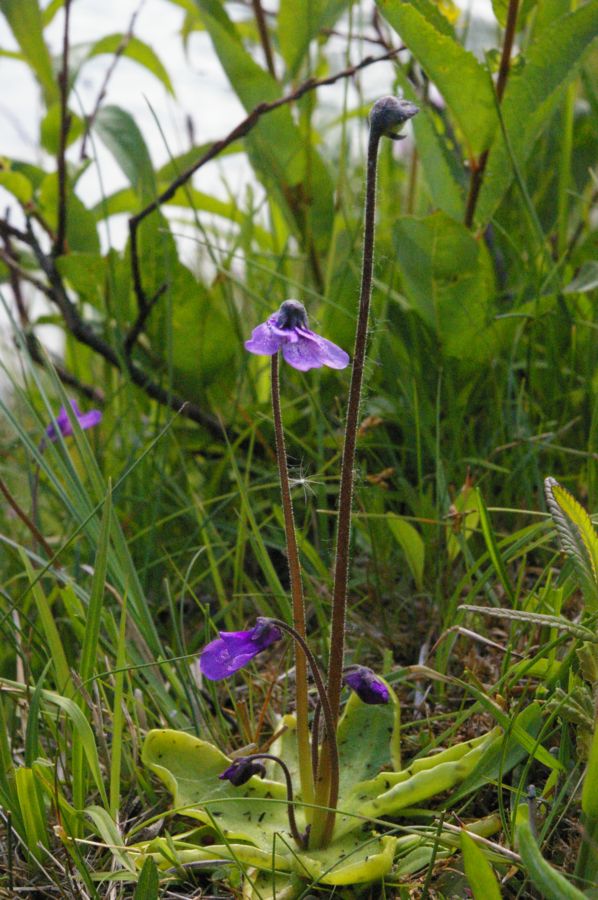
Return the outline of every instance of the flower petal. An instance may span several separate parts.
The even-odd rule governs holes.
[[[278,351],[285,338],[270,319],[259,325],[253,330],[251,338],[245,342],[245,349],[257,355],[272,355]]]
[[[282,348],[282,354],[287,363],[300,371],[304,371],[326,365],[332,368],[341,369],[349,364],[349,356],[338,346],[309,330],[303,329],[294,329],[298,339],[294,344],[284,344]]]
[[[387,704],[390,699],[390,693],[388,688],[384,681],[380,678],[370,669],[364,666],[355,665],[346,669],[343,678],[343,682],[355,692],[362,702],[373,705]]]
[[[350,362],[350,356],[342,348],[330,341],[312,332],[313,337],[315,337],[319,343],[322,356],[325,365],[331,368],[338,369],[346,368]]]
[[[220,636],[205,646],[200,655],[200,667],[202,674],[210,680],[220,680],[229,676],[247,664],[257,655],[273,643],[282,638],[282,633],[276,625],[267,619],[259,617],[256,626],[250,630],[237,632],[220,632]]]
[[[69,400],[72,411],[79,422],[81,428],[86,429],[98,425],[102,418],[102,413],[98,410],[91,410],[86,413],[81,413],[76,400]],[[56,417],[56,422],[59,432],[64,438],[73,435],[73,428],[66,408],[63,406]],[[54,423],[50,423],[46,430],[46,435],[50,441],[57,441],[57,433]]]

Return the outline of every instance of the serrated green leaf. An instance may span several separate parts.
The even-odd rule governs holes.
[[[86,58],[90,59],[101,54],[114,54],[124,45],[121,55],[131,59],[151,72],[155,77],[159,79],[169,93],[174,96],[174,89],[169,75],[161,61],[151,46],[134,36],[119,34],[118,33],[105,36],[90,46]]]
[[[42,87],[46,103],[49,104],[58,98],[58,88],[52,65],[51,57],[43,37],[43,21],[38,0],[0,0],[0,10],[6,18],[14,36],[26,60]]]
[[[430,79],[442,94],[468,145],[468,154],[476,156],[489,147],[498,125],[492,83],[488,72],[469,51],[465,50],[454,38],[448,21],[437,10],[433,16],[430,11],[431,4],[416,0],[377,0],[377,7],[417,59]]]
[[[598,538],[590,518],[585,510],[570,493],[553,478],[545,478],[545,492],[547,505],[555,525],[562,550],[572,559],[581,578],[589,607],[594,608],[598,605]]]
[[[424,176],[433,205],[437,207],[458,221],[462,221],[464,210],[464,188],[460,180],[462,176],[462,167],[454,148],[449,144],[452,140],[446,127],[444,116],[430,106],[424,105],[417,116],[411,122],[414,130],[418,154],[421,160]],[[399,69],[397,76],[405,98],[417,103],[418,98],[407,76]]]
[[[597,3],[593,0],[572,13],[563,16],[541,32],[525,53],[525,65],[518,71],[511,74],[501,103],[501,112],[513,156],[520,167],[524,166],[532,151],[535,142],[561,98],[565,89],[574,77],[590,50],[597,40],[596,26],[598,11]],[[491,218],[513,179],[514,173],[510,153],[500,130],[490,152],[476,211],[476,220],[481,226]]]
[[[155,197],[156,191],[154,174],[150,155],[142,135],[134,119],[129,113],[117,106],[109,105],[100,109],[94,123],[94,129],[113,156],[139,197],[142,204],[150,201]]]
[[[398,219],[393,234],[395,248],[404,279],[405,292],[412,307],[433,331],[447,354],[472,362],[487,358],[494,348],[495,341],[489,306],[493,277],[486,251],[481,241],[476,240],[462,224],[455,221],[444,213],[439,212],[424,218],[406,216]]]

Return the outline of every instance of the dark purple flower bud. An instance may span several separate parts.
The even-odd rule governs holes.
[[[389,689],[382,679],[377,676],[370,668],[358,665],[346,668],[343,677],[343,682],[352,689],[363,702],[371,705],[388,703],[390,699]]]
[[[273,643],[283,638],[281,630],[267,618],[259,617],[251,630],[236,632],[219,632],[220,636],[211,642],[201,651],[200,660],[200,670],[205,677],[211,680],[220,680],[229,676],[247,664],[257,655]]]
[[[416,115],[419,111],[419,107],[407,100],[397,98],[391,95],[379,99],[372,107],[369,118],[371,129],[394,140],[401,140],[404,136],[398,133],[406,121]]]
[[[81,413],[75,400],[69,400],[71,408],[82,429],[92,428],[102,420],[102,413],[98,410],[91,410],[86,413]],[[64,438],[73,434],[73,428],[69,416],[65,407],[61,407],[60,411],[56,417],[56,423],[59,432]],[[47,428],[45,433],[47,438],[51,441],[56,441],[58,437],[58,433],[53,422]]]
[[[259,761],[249,757],[236,759],[223,773],[218,776],[220,780],[227,780],[235,787],[241,786],[247,782],[255,775],[263,779],[266,774],[266,768],[264,764]]]
[[[273,355],[281,349],[284,360],[298,370],[303,371],[324,366],[337,369],[344,369],[349,363],[350,359],[347,353],[336,345],[309,329],[307,316],[304,306],[297,300],[289,299],[282,303],[278,311],[253,330],[251,339],[245,342],[245,349],[258,355]]]

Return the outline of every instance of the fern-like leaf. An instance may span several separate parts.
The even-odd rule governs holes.
[[[569,492],[552,477],[547,477],[545,481],[545,493],[548,508],[554,522],[562,549],[572,560],[582,583],[582,587],[588,606],[593,610],[598,609],[598,538],[588,513]]]

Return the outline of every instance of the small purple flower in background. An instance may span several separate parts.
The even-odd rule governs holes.
[[[283,302],[278,311],[253,330],[251,339],[245,342],[245,349],[258,355],[274,355],[280,348],[285,361],[298,370],[303,371],[324,366],[336,369],[343,369],[350,363],[349,355],[339,347],[309,329],[307,315],[303,304],[296,300],[290,299]]]
[[[353,690],[364,703],[372,705],[387,704],[390,699],[389,689],[382,679],[377,676],[371,669],[363,666],[356,665],[347,668],[344,673],[343,678],[343,682]]]
[[[81,412],[75,400],[69,400],[71,408],[79,423],[81,429],[87,429],[99,424],[102,418],[102,413],[98,410],[91,410],[85,413]],[[60,411],[56,417],[56,424],[60,433],[64,438],[73,434],[73,428],[65,407],[61,407]],[[54,422],[46,427],[45,436],[51,441],[56,441],[58,437]]]
[[[248,631],[232,632],[219,632],[220,636],[211,642],[201,651],[200,660],[200,669],[203,675],[210,680],[220,680],[229,676],[250,662],[253,658],[272,644],[282,638],[282,631],[267,618],[259,617],[256,621],[256,625]]]
[[[248,781],[255,775],[261,778],[266,777],[266,768],[264,764],[251,758],[239,758],[232,763],[225,771],[218,776],[220,780],[227,780],[235,787],[241,786]]]

